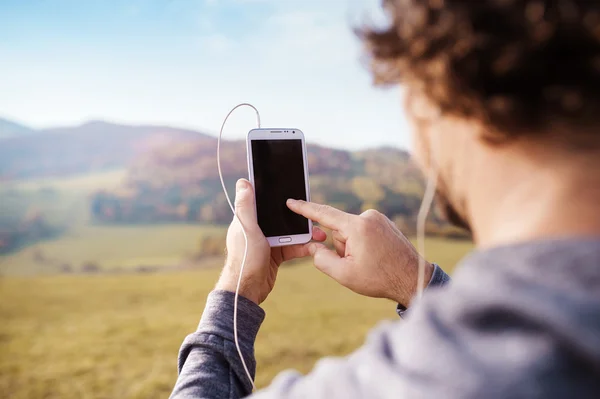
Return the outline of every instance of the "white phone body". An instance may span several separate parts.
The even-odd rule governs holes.
[[[301,140],[303,161],[304,176],[306,200],[310,201],[309,175],[308,170],[308,161],[306,145],[304,135],[301,130],[293,128],[280,129],[270,128],[262,128],[249,131],[246,144],[248,165],[249,177],[251,183],[255,188],[255,176],[253,164],[252,141],[261,140]],[[293,234],[273,236],[266,236],[270,246],[275,247],[308,243],[312,238],[313,225],[311,220],[307,220],[308,228],[308,233],[304,234]]]

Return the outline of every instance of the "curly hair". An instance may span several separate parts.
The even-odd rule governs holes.
[[[592,0],[384,0],[383,4],[391,23],[386,29],[367,28],[358,31],[359,36],[365,41],[376,83],[400,83],[420,90],[444,112],[467,118],[476,118],[508,138],[551,131],[557,126],[566,127],[572,137],[580,133],[593,136],[594,143],[600,144],[600,132],[594,132],[600,125],[600,1]]]

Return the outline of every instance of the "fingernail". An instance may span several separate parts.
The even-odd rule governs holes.
[[[247,183],[243,180],[238,180],[236,184],[236,192],[240,192],[247,189]]]
[[[290,206],[296,205],[295,204],[299,201],[292,199],[288,199],[287,201],[287,205]]]

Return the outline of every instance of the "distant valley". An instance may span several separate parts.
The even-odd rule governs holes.
[[[232,219],[220,186],[216,166],[216,138],[200,132],[163,126],[133,126],[94,121],[77,126],[38,130],[0,119],[0,204],[0,253],[13,251],[39,241],[63,235],[76,224],[127,226],[173,223],[223,225]],[[424,186],[422,178],[406,151],[393,148],[382,148],[351,152],[308,144],[312,199],[317,202],[327,203],[355,214],[369,208],[379,209],[391,218],[408,234],[412,234]],[[236,179],[247,176],[245,142],[228,140],[222,147],[222,161],[226,183],[232,190]],[[461,232],[447,226],[434,213],[428,226],[429,233],[464,237]],[[67,185],[60,183],[70,179],[80,185]],[[23,185],[28,181],[39,181],[34,185]]]

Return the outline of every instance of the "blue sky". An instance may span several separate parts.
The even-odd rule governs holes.
[[[310,141],[338,147],[361,148],[385,145],[409,147],[410,140],[401,108],[400,89],[372,88],[370,73],[361,61],[361,45],[352,33],[352,26],[368,20],[382,20],[377,0],[32,0],[0,0],[0,115],[36,127],[43,127],[81,123],[92,118],[138,124],[157,123],[192,128],[215,133],[229,108],[240,102],[251,102],[260,109],[264,127],[294,127],[302,129]],[[230,137],[242,137],[255,123],[250,111],[242,111],[234,117],[226,133]]]

